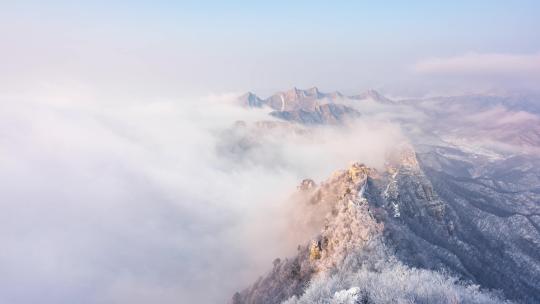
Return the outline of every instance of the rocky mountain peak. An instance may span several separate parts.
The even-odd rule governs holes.
[[[316,183],[311,179],[304,179],[297,188],[302,191],[306,191],[314,189],[316,187]]]
[[[251,92],[247,92],[238,98],[242,106],[251,107],[262,107],[264,103],[263,100],[258,97],[258,96]]]
[[[320,98],[324,97],[324,94],[321,93],[317,87],[314,87],[307,89],[305,92],[307,96],[312,96],[316,98]]]
[[[232,303],[236,304],[253,303],[280,303],[290,297],[301,293],[309,281],[315,278],[329,273],[339,268],[353,251],[358,250],[367,242],[382,232],[383,226],[375,221],[369,210],[369,206],[363,196],[363,191],[366,186],[369,173],[373,170],[360,163],[353,163],[349,168],[335,172],[331,178],[318,184],[310,179],[304,179],[298,188],[299,194],[292,202],[301,205],[303,216],[307,218],[322,217],[323,221],[317,220],[309,224],[318,223],[320,231],[315,237],[298,246],[298,254],[295,258],[274,259],[272,271],[251,287],[234,295]],[[305,221],[301,221],[300,225],[305,225]],[[300,226],[292,229],[302,229]]]
[[[370,88],[371,89],[366,90],[365,95],[368,96],[375,98],[381,98],[382,96],[379,92],[374,89]]]
[[[318,107],[324,106],[330,104],[334,104],[339,106],[343,109],[348,106],[342,103],[345,99],[362,100],[367,99],[386,104],[394,104],[395,102],[387,98],[375,90],[370,89],[361,94],[350,96],[344,96],[341,92],[337,91],[326,93],[321,92],[318,88],[314,86],[305,90],[294,87],[289,90],[276,93],[266,99],[262,99],[250,91],[239,97],[239,101],[243,106],[252,107],[260,107],[267,106],[276,111],[282,112],[289,111],[302,111],[306,113],[318,111]],[[295,116],[300,116],[302,113],[296,113]],[[352,112],[350,108],[347,112]]]
[[[295,101],[300,99],[306,97],[306,92],[303,90],[298,89],[297,87],[293,87],[293,88],[287,91],[278,94],[284,97],[286,101]]]
[[[364,92],[360,94],[349,97],[352,99],[361,100],[369,99],[380,103],[387,104],[392,104],[396,103],[392,100],[379,93],[379,92],[374,89],[369,89]]]

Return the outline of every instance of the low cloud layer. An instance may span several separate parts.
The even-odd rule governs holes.
[[[2,96],[0,102],[0,204],[0,239],[4,249],[0,254],[0,303],[215,303],[225,301],[236,290],[243,287],[270,266],[273,258],[287,254],[292,249],[275,246],[283,236],[284,221],[268,215],[282,215],[288,198],[303,177],[325,178],[331,171],[345,166],[352,161],[359,160],[373,166],[382,166],[385,152],[402,137],[398,126],[376,120],[360,120],[354,128],[318,129],[308,137],[267,135],[258,138],[258,145],[238,161],[220,153],[216,147],[225,140],[223,135],[239,118],[249,125],[256,121],[271,119],[264,111],[242,109],[230,104],[231,95],[192,100],[118,103],[102,98],[92,99],[93,94],[73,92],[67,95],[50,94]]]

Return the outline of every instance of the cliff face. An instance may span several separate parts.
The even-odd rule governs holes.
[[[320,234],[299,246],[296,257],[275,260],[272,270],[247,289],[235,295],[233,303],[363,303],[385,303],[395,301],[406,301],[430,303],[496,303],[504,301],[485,289],[500,289],[507,297],[530,303],[537,302],[540,289],[538,280],[533,279],[539,274],[538,231],[535,225],[536,214],[520,217],[502,209],[486,210],[480,204],[484,199],[503,200],[499,194],[483,190],[485,196],[468,192],[467,187],[477,186],[478,180],[446,176],[433,168],[444,165],[432,155],[416,153],[408,146],[387,162],[386,169],[380,172],[356,163],[346,170],[337,172],[330,178],[318,185],[309,180],[303,181],[298,190],[305,205],[314,210],[324,210],[324,220],[320,222]],[[527,196],[523,193],[505,194],[521,198],[523,205],[535,205],[522,200]],[[425,284],[421,289],[418,284]]]
[[[442,268],[432,261],[437,261],[468,279],[473,280],[485,287],[502,290],[508,297],[534,303],[540,300],[540,252],[540,232],[538,224],[539,204],[540,198],[537,179],[540,175],[538,159],[532,158],[516,160],[512,157],[488,161],[477,161],[481,156],[464,153],[459,157],[450,157],[448,149],[439,147],[418,155],[424,176],[432,186],[432,190],[443,204],[444,211],[441,223],[437,217],[425,218],[412,213],[403,218],[403,226],[408,227],[413,235],[426,242],[427,247],[417,243],[416,248],[432,252],[421,261],[410,259],[410,252],[404,250],[401,257],[420,267]],[[418,198],[411,196],[402,200],[416,206]],[[411,237],[405,237],[406,242],[395,242],[399,244],[412,244]],[[403,183],[410,183],[411,177],[403,176]],[[453,171],[444,167],[453,167]]]

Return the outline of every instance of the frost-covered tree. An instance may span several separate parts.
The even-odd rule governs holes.
[[[439,303],[443,304],[470,303],[484,304],[493,303],[510,303],[503,300],[495,293],[479,289],[478,285],[468,284],[449,274],[423,269],[418,269],[406,266],[389,255],[385,246],[378,240],[373,240],[363,250],[349,256],[339,270],[327,275],[320,276],[311,281],[304,294],[298,297],[292,297],[283,304],[309,304],[318,303],[347,304],[372,303],[376,304],[391,303]]]

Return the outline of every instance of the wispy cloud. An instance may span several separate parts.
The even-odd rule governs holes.
[[[414,71],[421,74],[456,75],[470,76],[481,75],[506,76],[540,76],[540,53],[532,54],[513,54],[491,53],[466,53],[468,54],[450,57],[442,57],[428,58],[417,62],[414,66]]]

